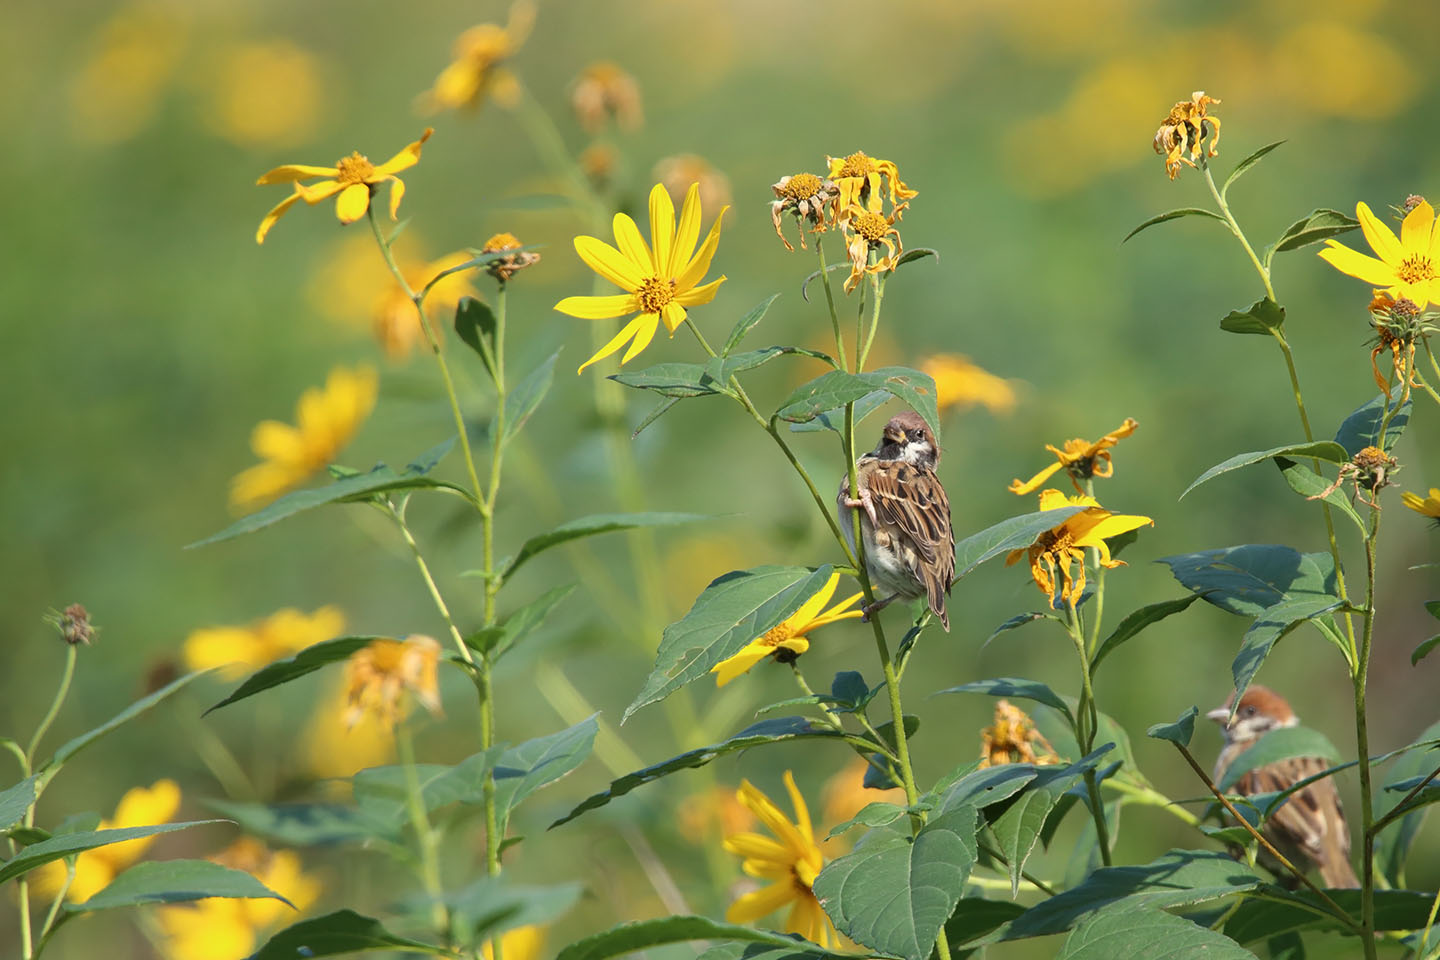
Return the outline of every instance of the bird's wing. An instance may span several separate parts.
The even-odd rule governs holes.
[[[913,549],[901,552],[912,556],[911,569],[917,580],[925,585],[932,610],[944,620],[945,599],[955,575],[954,541],[948,497],[933,471],[898,461],[880,461],[867,474],[867,485],[878,518],[889,534]]]
[[[1350,841],[1341,803],[1333,778],[1325,778],[1310,785],[1294,794],[1270,816],[1269,823],[1321,866],[1336,858],[1348,862]],[[1246,774],[1239,786],[1239,792],[1248,795],[1281,791],[1304,779],[1328,769],[1329,763],[1321,757],[1298,757],[1263,766]]]

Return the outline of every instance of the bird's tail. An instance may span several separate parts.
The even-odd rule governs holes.
[[[1339,856],[1331,858],[1328,862],[1321,865],[1320,872],[1323,884],[1328,888],[1359,888],[1361,884],[1355,874],[1348,859]]]

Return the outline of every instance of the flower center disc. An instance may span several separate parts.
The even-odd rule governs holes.
[[[643,313],[657,313],[674,299],[674,284],[672,280],[656,277],[645,279],[636,293]]]
[[[785,195],[796,200],[803,200],[814,196],[821,190],[823,183],[818,176],[808,173],[801,173],[793,176],[782,190]]]
[[[374,166],[367,158],[356,151],[351,156],[341,159],[337,164],[338,173],[336,179],[343,184],[365,183],[375,172]]]
[[[839,174],[842,177],[865,177],[876,169],[874,161],[867,155],[862,152],[857,152],[846,157]]]
[[[865,212],[853,218],[853,225],[856,232],[870,243],[874,244],[880,242],[890,230],[890,223],[880,214],[872,212]]]
[[[783,623],[768,631],[762,638],[760,642],[770,646],[777,646],[787,640],[791,639],[794,635],[794,629],[788,624]]]
[[[1403,283],[1416,283],[1428,281],[1434,279],[1436,275],[1434,267],[1429,257],[1417,254],[1403,260],[1397,271],[1397,276]]]

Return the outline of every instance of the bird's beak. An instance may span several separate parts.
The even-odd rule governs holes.
[[[1224,726],[1228,724],[1230,713],[1229,708],[1223,706],[1211,710],[1207,712],[1206,717],[1211,720]]]

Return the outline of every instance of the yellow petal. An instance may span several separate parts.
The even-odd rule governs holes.
[[[659,315],[655,313],[642,313],[635,319],[641,323],[629,348],[620,361],[622,366],[646,348],[652,340],[659,325],[660,319]]]
[[[723,840],[723,849],[727,852],[748,859],[755,859],[788,864],[791,859],[788,849],[774,839],[752,832],[745,832],[728,836]]]
[[[422,146],[434,132],[432,128],[427,127],[422,136],[418,140],[411,143],[384,163],[376,167],[370,182],[379,182],[418,163]]]
[[[1391,287],[1397,285],[1398,279],[1394,268],[1386,263],[1351,249],[1334,240],[1327,240],[1325,249],[1320,250],[1318,255],[1343,273],[1356,277],[1374,286]]]
[[[575,249],[583,261],[601,276],[625,290],[637,291],[645,278],[637,266],[615,248],[597,238],[581,235],[574,238]]]
[[[726,920],[732,923],[751,923],[768,915],[793,900],[796,894],[793,882],[780,882],[743,895],[735,900],[726,911]]]
[[[715,665],[710,672],[717,674],[717,687],[724,686],[737,677],[745,673],[762,660],[773,653],[773,648],[758,641],[753,641],[737,653]]]
[[[1069,499],[1061,492],[1052,488],[1042,491],[1039,502],[1040,511],[1045,511],[1063,508],[1072,504]]]
[[[309,475],[309,471],[282,464],[267,462],[248,468],[236,476],[231,482],[230,505],[236,510],[249,510],[262,506],[304,482]]]
[[[677,302],[671,301],[662,308],[661,317],[671,336],[686,319],[686,310]]]
[[[1391,229],[1374,215],[1368,205],[1363,202],[1357,203],[1357,215],[1365,238],[1377,256],[1388,264],[1397,265],[1404,259],[1404,252],[1400,242]]]
[[[336,204],[336,214],[341,223],[347,225],[363,217],[368,209],[370,197],[370,186],[358,183],[349,185],[342,190]]]
[[[338,194],[345,186],[338,181],[333,179],[310,185],[300,184],[295,185],[296,192],[310,205],[314,205]]]
[[[258,424],[251,433],[251,448],[256,455],[263,459],[288,463],[301,463],[304,459],[305,449],[304,440],[299,431],[291,425],[272,420],[266,420]]]
[[[572,316],[587,319],[606,319],[627,314],[639,308],[634,294],[625,293],[605,296],[574,296],[568,297],[557,303],[553,309]]]
[[[715,280],[707,284],[689,289],[679,293],[675,297],[673,302],[686,307],[701,305],[711,302],[718,291],[719,286],[726,280],[726,276],[722,275]]]
[[[181,650],[186,664],[190,670],[205,670],[227,666],[226,674],[228,678],[238,677],[248,669],[256,669],[269,662],[264,656],[259,639],[253,630],[240,627],[199,628],[189,633]]]
[[[1020,495],[1028,494],[1045,482],[1063,465],[1058,460],[1043,469],[1028,480],[1023,482],[1017,478],[1012,480],[1008,488],[1010,492]],[[1041,509],[1046,509],[1043,505]]]
[[[1433,228],[1435,220],[1434,210],[1427,201],[1422,201],[1406,215],[1401,225],[1401,244],[1406,255],[1430,256]]]
[[[397,219],[398,210],[405,191],[405,186],[402,180],[397,177],[391,177],[391,185],[389,210],[392,221]]]
[[[633,219],[623,213],[616,213],[611,223],[618,247],[622,255],[643,270],[659,275],[662,270],[655,263],[650,251]]]
[[[796,815],[796,826],[807,842],[813,845],[813,833],[809,813],[804,799],[797,787],[791,771],[787,769],[783,776],[784,783],[791,798]]]
[[[257,181],[257,185],[268,185],[291,182],[302,179],[323,176],[332,177],[338,175],[338,168],[295,164],[277,167],[263,174]]]
[[[256,244],[262,244],[271,228],[278,220],[300,197],[300,193],[292,193],[269,211],[263,219],[256,232]]]
[[[1095,523],[1082,537],[1078,537],[1075,542],[1077,546],[1097,546],[1107,539],[1146,525],[1153,526],[1153,521],[1149,517],[1126,515],[1110,515]]]
[[[804,849],[805,843],[795,827],[766,795],[747,781],[742,781],[739,795],[742,803],[784,844],[794,852]]]
[[[649,199],[649,211],[651,234],[651,244],[655,262],[658,267],[664,268],[670,263],[672,254],[675,228],[675,218],[673,204],[663,184],[657,183],[652,189]]]
[[[717,249],[725,214],[729,209],[727,205],[719,212],[705,241],[698,252],[679,275],[675,277],[677,289],[687,290],[699,283],[708,271],[714,255]]]
[[[682,207],[678,227],[670,260],[665,269],[665,276],[676,277],[682,267],[688,264],[693,253],[699,236],[701,215],[699,196],[699,182],[690,184]]]
[[[799,627],[809,623],[824,607],[833,595],[838,585],[840,574],[836,572],[831,574],[825,584],[799,607],[795,612],[783,622],[793,627]]]
[[[585,368],[615,353],[638,332],[642,323],[642,318],[637,316],[622,328],[620,332],[583,364],[577,369],[577,374],[582,373]]]

